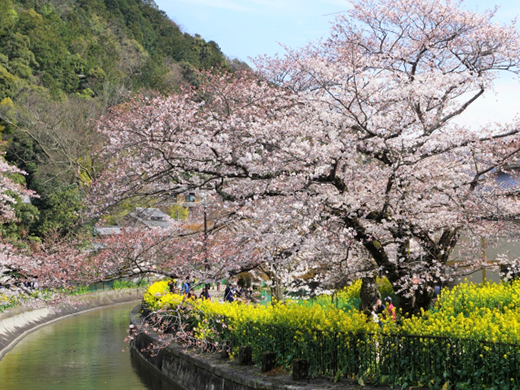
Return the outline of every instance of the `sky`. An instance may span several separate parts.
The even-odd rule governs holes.
[[[284,46],[291,48],[298,48],[327,36],[332,22],[337,14],[350,8],[349,0],[155,0],[157,6],[167,14],[183,31],[193,35],[198,34],[207,41],[215,41],[226,56],[244,61],[252,66],[251,58],[263,55],[273,56],[277,53],[283,55],[285,51]],[[495,91],[486,93],[484,97],[466,112],[461,122],[473,126],[478,126],[486,122],[509,121],[520,114],[520,77],[511,75],[503,75],[497,81]],[[512,20],[520,16],[520,0],[465,0],[460,7],[473,11],[482,12],[495,6],[498,7],[494,20],[500,24],[510,24]]]

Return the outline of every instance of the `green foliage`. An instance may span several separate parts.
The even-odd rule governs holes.
[[[101,93],[105,81],[130,85],[135,90],[143,88],[163,91],[170,90],[180,83],[185,81],[173,75],[173,68],[167,64],[183,61],[198,69],[208,69],[212,67],[224,68],[229,65],[218,45],[213,41],[207,42],[198,35],[194,37],[185,33],[152,3],[139,0],[85,0],[65,3],[52,0],[41,1],[0,0],[0,63],[10,75],[42,85],[51,91],[51,95],[62,100],[62,94],[79,93],[88,86],[96,95]],[[4,97],[13,95],[4,93]]]
[[[189,210],[186,206],[185,208],[182,203],[178,202],[178,203],[173,204],[169,207],[168,212],[167,214],[172,218],[178,220],[185,220],[188,218],[189,214]]]
[[[107,76],[104,70],[98,66],[94,66],[88,70],[87,75],[90,78],[100,80],[104,80],[108,77]]]
[[[19,247],[21,243],[20,240],[26,240],[36,242],[38,241],[37,237],[34,237],[31,232],[31,228],[39,221],[39,210],[33,205],[29,203],[24,203],[19,198],[17,202],[14,206],[16,220],[0,225],[0,235],[4,238],[12,242],[16,242]]]
[[[12,307],[18,306],[23,300],[24,299],[20,296],[8,296],[4,294],[0,293],[0,313]]]
[[[395,298],[395,296],[393,288],[390,282],[387,278],[383,278],[377,277],[376,281],[377,287],[379,292],[383,298],[390,296]]]
[[[76,286],[78,287],[64,289],[60,289],[57,291],[61,294],[62,294],[70,296],[83,295],[89,293],[89,288],[85,286]]]
[[[142,279],[138,281],[140,282],[136,282],[132,280],[115,280],[112,286],[112,289],[116,290],[130,288],[144,287],[148,285],[148,280],[146,279]]]
[[[320,305],[326,307],[332,305],[336,305],[337,301],[337,307],[345,311],[358,310],[360,302],[360,295],[362,280],[356,280],[349,286],[341,290],[337,291],[332,295],[322,295],[318,296],[312,300],[304,303],[311,306],[314,304]]]
[[[79,188],[75,185],[57,185],[57,187],[51,191],[49,190],[42,194],[39,199],[35,200],[35,205],[40,209],[40,219],[35,229],[38,234],[43,236],[53,232],[59,232],[65,235],[77,231],[84,206]]]
[[[129,213],[133,211],[138,207],[146,208],[151,206],[148,199],[145,198],[141,199],[134,198],[130,199],[127,199],[120,202],[111,210],[110,214],[106,214],[104,217],[104,223],[108,225],[116,225]]]
[[[0,36],[7,34],[13,29],[18,19],[18,15],[15,9],[11,0],[0,0]]]
[[[322,295],[317,297],[312,300],[312,303],[322,305],[328,305],[333,304],[344,310],[358,309],[361,301],[360,296],[362,281],[360,279],[353,282],[347,287],[334,293],[332,297],[329,295]],[[379,292],[383,298],[389,296],[393,297],[395,303],[395,295],[392,287],[387,278],[379,278],[378,276],[376,284]]]
[[[14,96],[18,89],[19,84],[19,79],[15,76],[7,71],[4,67],[0,65],[0,100],[4,100],[5,98],[9,98]]]

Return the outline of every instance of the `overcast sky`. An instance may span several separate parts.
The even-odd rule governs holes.
[[[185,32],[200,35],[207,41],[213,40],[219,45],[225,55],[245,61],[252,65],[248,58],[266,54],[271,56],[277,53],[283,54],[284,50],[281,44],[293,48],[301,47],[310,41],[314,41],[328,35],[330,25],[337,13],[343,12],[349,8],[349,0],[155,0],[156,4]],[[520,82],[510,76],[501,78],[497,84],[496,95],[490,93],[465,114],[465,122],[473,124],[498,120],[509,120],[520,113]],[[498,5],[495,21],[501,24],[510,24],[512,20],[520,16],[520,0],[465,0],[462,5],[466,9],[480,12]]]

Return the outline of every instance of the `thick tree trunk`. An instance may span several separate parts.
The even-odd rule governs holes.
[[[284,291],[282,283],[278,280],[274,278],[273,283],[274,284],[270,287],[271,293],[271,301],[272,303],[279,302],[283,302],[284,298]]]
[[[427,286],[423,286],[425,287],[415,290],[415,294],[408,296],[404,294],[398,294],[399,303],[399,307],[404,316],[408,317],[419,314],[421,312],[421,308],[427,310],[431,304],[434,296],[433,291],[428,291]]]
[[[376,274],[362,278],[362,284],[360,294],[361,301],[360,306],[360,311],[364,312],[365,314],[370,315],[373,305],[376,303],[377,299],[381,299],[381,296],[377,288],[377,285]]]

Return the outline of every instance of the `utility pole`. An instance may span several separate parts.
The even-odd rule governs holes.
[[[204,259],[205,269],[209,271],[208,257],[207,230],[207,209],[206,194],[204,194],[203,197],[203,213],[204,233]]]

